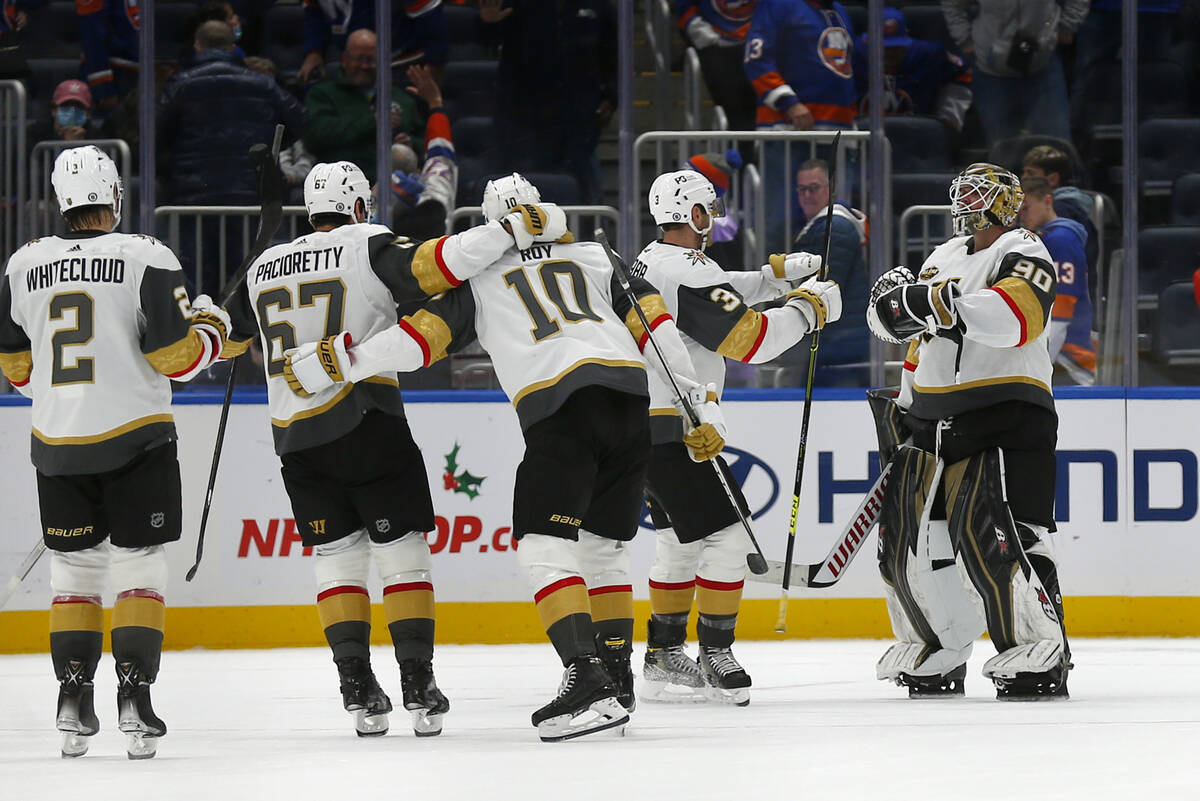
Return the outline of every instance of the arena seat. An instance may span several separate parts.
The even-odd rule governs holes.
[[[1138,304],[1140,308],[1154,308],[1163,289],[1169,284],[1176,281],[1190,280],[1193,273],[1200,265],[1200,226],[1147,226],[1140,231],[1138,237]]]
[[[1178,177],[1173,184],[1170,222],[1174,225],[1200,225],[1200,172],[1191,172]]]
[[[442,86],[443,95],[448,103],[452,103],[456,112],[464,116],[492,116],[496,111],[496,78],[498,70],[498,61],[465,61],[463,62],[451,62],[446,65]]]
[[[263,55],[273,61],[280,76],[293,74],[299,70],[304,58],[304,8],[300,5],[288,5],[276,4],[267,10],[263,22],[263,28],[271,33],[265,37]]]
[[[1148,119],[1139,125],[1138,136],[1139,162],[1139,176],[1142,182],[1142,191],[1146,194],[1168,194],[1175,179],[1188,172],[1193,172],[1200,163],[1200,118]]]
[[[1192,280],[1169,283],[1159,294],[1158,308],[1154,320],[1151,339],[1151,352],[1156,360],[1167,365],[1200,364],[1200,310],[1197,306]],[[1200,258],[1192,265],[1200,268]]]
[[[892,146],[892,167],[894,172],[922,172],[948,170],[952,167],[950,143],[945,126],[936,118],[924,116],[890,116],[883,118],[885,133]]]

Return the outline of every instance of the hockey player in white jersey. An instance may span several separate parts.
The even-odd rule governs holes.
[[[731,651],[746,570],[748,538],[714,471],[691,460],[679,441],[684,420],[673,406],[670,388],[651,375],[651,429],[654,445],[647,476],[647,495],[657,535],[657,549],[649,580],[651,607],[643,675],[643,698],[659,701],[710,699],[742,705],[749,703],[750,678]],[[675,320],[709,398],[719,400],[725,383],[725,357],[754,364],[772,360],[808,334],[840,318],[842,301],[837,283],[815,279],[822,257],[805,253],[770,256],[770,264],[752,272],[727,272],[703,253],[708,235],[721,211],[713,185],[699,172],[686,170],[658,175],[649,191],[649,208],[663,238],[644,247],[632,269],[658,290]],[[698,609],[699,659],[690,660],[683,647],[694,598]],[[724,459],[717,459],[747,518],[751,514]],[[785,297],[785,305],[759,313],[751,305]]]
[[[117,592],[112,611],[111,647],[118,677],[118,728],[127,735],[130,759],[151,758],[167,727],[152,709],[149,687],[157,678],[164,629],[167,570],[164,544],[180,539],[181,491],[169,380],[189,381],[219,357],[229,327],[228,317],[203,296],[191,304],[176,255],[152,237],[114,233],[121,214],[122,186],[114,162],[93,145],[64,150],[57,158],[50,178],[70,232],[33,240],[10,256],[0,291],[0,367],[11,383],[33,401],[32,460],[36,470],[44,541],[51,554],[50,650],[59,689],[57,727],[63,733],[62,756],[83,756],[99,726],[93,699],[93,678],[101,656],[103,595],[107,588]]]
[[[289,361],[298,383],[308,391],[332,391],[337,382],[384,370],[412,371],[428,365],[477,337],[490,354],[500,383],[515,407],[527,443],[514,488],[513,532],[520,544],[517,556],[528,575],[539,615],[565,669],[558,697],[534,713],[531,720],[544,741],[563,740],[623,725],[634,705],[631,651],[633,608],[626,544],[636,533],[649,447],[647,364],[656,372],[663,369],[658,360],[641,355],[649,336],[618,284],[603,248],[595,243],[537,243],[519,240],[488,269],[387,329],[350,347],[344,334],[296,350]],[[687,387],[697,386],[695,372],[661,297],[648,284],[634,277],[634,293],[670,365]],[[490,225],[539,213],[537,190],[516,174],[487,184],[482,207]],[[723,443],[712,422],[702,422],[686,439],[699,459],[715,456]],[[704,421],[715,413],[715,403],[700,402],[698,412]]]
[[[1023,196],[1017,176],[995,165],[977,162],[958,175],[950,189],[955,236],[934,250],[916,276],[901,266],[880,277],[873,288],[866,318],[873,333],[885,342],[908,342],[900,392],[894,403],[875,398],[881,453],[894,453],[880,525],[879,557],[893,629],[900,642],[889,648],[877,665],[878,677],[908,687],[911,696],[961,695],[972,643],[986,628],[998,651],[982,668],[1002,699],[1066,698],[1070,659],[1056,566],[1044,538],[1054,527],[1056,417],[1048,349],[1048,320],[1056,292],[1056,271],[1040,239],[1015,224]]]
[[[366,586],[372,557],[384,585],[383,602],[401,676],[403,698],[417,736],[438,735],[449,702],[436,686],[432,666],[435,614],[429,549],[423,534],[434,528],[434,513],[424,462],[408,428],[395,368],[355,374],[353,382],[297,396],[287,386],[294,381],[283,354],[299,344],[343,333],[357,341],[397,326],[397,307],[448,290],[487,266],[514,244],[514,236],[498,222],[420,244],[393,234],[386,226],[370,224],[371,189],[361,170],[349,162],[317,164],[304,181],[305,205],[316,232],[267,250],[249,267],[245,284],[230,305],[234,325],[227,356],[239,354],[257,337],[262,341],[275,446],[282,462],[282,475],[305,546],[314,546],[318,612],[339,673],[344,706],[353,715],[359,736],[383,735],[387,730],[391,701],[380,686],[370,665],[370,600]],[[540,221],[516,221],[526,239],[566,232],[562,210],[539,206]]]

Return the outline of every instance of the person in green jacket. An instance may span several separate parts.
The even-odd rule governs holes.
[[[373,185],[376,175],[375,155],[376,109],[375,85],[377,64],[377,42],[375,34],[367,29],[359,29],[349,35],[342,58],[341,71],[334,70],[329,78],[313,86],[305,97],[310,123],[303,143],[319,162],[349,161],[360,167]],[[391,101],[391,127],[395,142],[418,147],[425,121],[414,98],[401,89],[393,89]]]

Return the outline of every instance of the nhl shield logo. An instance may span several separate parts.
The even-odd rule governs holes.
[[[155,512],[150,515],[149,521],[152,527],[156,529],[160,528],[164,525],[165,519],[165,514],[162,512]]]
[[[385,534],[390,530],[390,519],[382,518],[375,521],[375,526],[378,533]]]

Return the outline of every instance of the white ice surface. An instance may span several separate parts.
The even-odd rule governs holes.
[[[97,708],[102,727],[86,757],[63,761],[53,726],[56,688],[47,655],[0,656],[0,801],[122,801],[368,799],[668,800],[835,799],[1081,799],[1200,799],[1200,640],[1075,640],[1069,702],[999,703],[978,671],[992,647],[981,642],[972,658],[965,700],[911,702],[902,689],[874,680],[873,665],[886,643],[855,641],[745,642],[735,650],[756,681],[750,707],[639,705],[624,738],[606,732],[563,744],[541,744],[529,722],[530,712],[554,695],[560,672],[550,646],[442,646],[434,661],[438,680],[453,703],[440,738],[415,739],[403,712],[394,712],[387,737],[360,740],[340,706],[335,671],[325,649],[166,652],[154,693],[155,707],[171,729],[153,761],[129,762],[115,724],[115,677],[107,653],[97,674]],[[398,703],[398,676],[388,648],[376,648],[372,656],[382,683]]]

